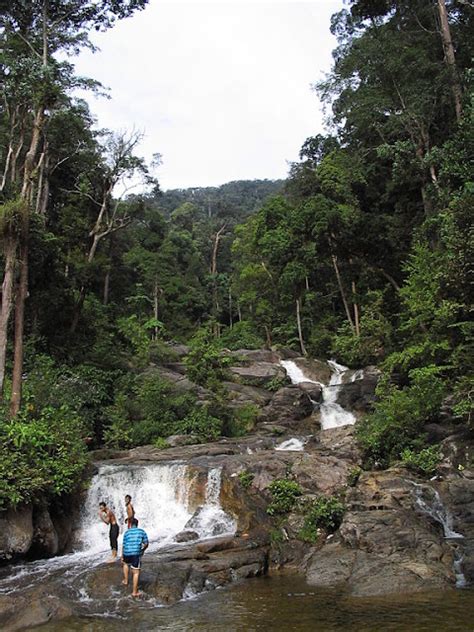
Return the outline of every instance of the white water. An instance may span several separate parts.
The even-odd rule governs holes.
[[[328,386],[311,379],[305,375],[302,369],[293,360],[284,360],[280,363],[285,369],[289,377],[293,384],[298,384],[304,382],[308,382],[320,385],[322,387],[323,401],[320,407],[321,417],[321,426],[323,430],[349,425],[353,425],[356,421],[355,417],[351,412],[344,409],[337,403],[337,396],[341,386],[344,373],[350,369],[333,361],[327,361],[332,370],[332,374]],[[359,375],[356,379],[360,379]]]
[[[110,548],[108,535],[109,527],[100,521],[98,514],[99,502],[104,501],[114,512],[120,527],[119,548],[125,525],[125,512],[124,495],[131,495],[136,517],[139,521],[139,526],[146,531],[151,543],[162,544],[171,541],[178,532],[182,531],[192,515],[188,505],[189,492],[192,481],[186,466],[181,464],[144,466],[132,465],[105,465],[100,467],[98,473],[93,477],[81,518],[81,526],[76,537],[78,548],[92,552],[106,551]],[[232,532],[233,520],[222,511],[219,501],[221,478],[221,470],[216,468],[209,471],[204,509],[217,521],[222,523],[223,533]],[[208,521],[198,521],[193,528],[201,538],[211,537]]]
[[[102,465],[92,479],[77,531],[75,535],[76,552],[48,559],[14,564],[5,577],[0,576],[0,594],[7,594],[36,585],[59,573],[66,585],[85,575],[85,571],[101,564],[110,557],[109,527],[101,521],[98,514],[99,502],[104,501],[113,509],[120,527],[119,552],[125,524],[125,512],[124,495],[131,495],[139,525],[147,532],[150,542],[150,550],[156,550],[173,541],[175,535],[182,530],[191,519],[194,523],[192,527],[202,539],[224,534],[234,534],[236,530],[236,521],[224,512],[220,504],[221,478],[220,467],[208,471],[205,502],[193,515],[189,506],[189,493],[193,484],[193,476],[186,466],[181,464],[165,465]],[[79,586],[78,599],[82,601],[91,601],[92,597]]]
[[[416,503],[422,512],[430,516],[443,527],[444,537],[448,540],[463,540],[465,536],[453,530],[453,517],[443,503],[437,490],[430,486],[408,481],[414,486],[415,490]],[[456,545],[452,544],[454,556],[453,568],[456,582],[456,587],[462,588],[468,584],[462,569],[463,558],[461,549]]]
[[[291,438],[284,441],[275,447],[275,450],[280,451],[304,451],[304,443],[301,439],[295,438]]]

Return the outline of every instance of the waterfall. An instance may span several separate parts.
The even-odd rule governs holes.
[[[303,451],[305,442],[300,439],[296,438],[291,438],[285,441],[284,441],[275,447],[275,450],[280,451]]]
[[[203,538],[207,538],[225,534],[234,534],[236,530],[236,521],[230,516],[222,510],[220,503],[221,481],[221,468],[214,468],[209,470],[207,480],[205,505],[199,507],[192,517],[187,522],[183,528],[195,531]]]
[[[308,382],[320,385],[322,388],[323,401],[320,407],[321,417],[321,426],[323,430],[354,424],[356,420],[355,416],[351,412],[344,409],[337,403],[337,397],[341,386],[344,373],[350,369],[333,361],[327,361],[332,370],[332,374],[328,386],[307,377],[302,370],[294,361],[288,360],[284,360],[280,363],[285,369],[289,378],[293,384],[298,384],[302,382]]]
[[[415,491],[416,504],[422,512],[428,515],[442,526],[445,539],[449,542],[452,547],[454,556],[453,567],[456,583],[456,587],[460,588],[465,587],[467,583],[462,568],[463,557],[461,548],[454,541],[463,540],[465,536],[453,530],[453,517],[443,503],[437,490],[430,486],[421,484],[408,480],[413,486]]]
[[[115,514],[120,528],[119,549],[125,526],[125,515],[124,494],[130,494],[139,524],[147,533],[153,548],[169,541],[179,532],[183,530],[192,516],[188,503],[189,491],[193,481],[185,464],[159,465],[102,465],[92,480],[82,514],[80,527],[76,534],[77,548],[91,552],[107,551],[109,547],[108,526],[101,522],[98,515],[98,503],[105,501]],[[202,510],[209,510],[219,522],[224,533],[231,532],[235,522],[221,509],[219,499],[221,483],[221,469],[215,468],[209,471],[206,489],[206,500]],[[208,524],[198,520],[193,529],[203,538],[211,536]]]

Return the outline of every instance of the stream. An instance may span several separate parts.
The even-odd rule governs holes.
[[[203,594],[198,598],[181,602],[171,607],[145,608],[137,604],[132,605],[126,619],[114,617],[106,620],[118,632],[133,630],[138,632],[171,631],[248,632],[270,630],[278,632],[296,631],[307,632],[326,632],[339,631],[370,632],[392,631],[401,632],[473,632],[472,615],[474,607],[474,590],[465,590],[380,599],[357,599],[344,597],[341,593],[333,590],[320,591],[308,586],[302,577],[284,574],[252,579],[224,589]],[[43,625],[38,629],[50,632],[103,632],[105,618],[85,617],[56,623]]]

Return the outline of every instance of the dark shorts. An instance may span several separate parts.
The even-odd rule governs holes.
[[[118,542],[119,528],[118,524],[111,524],[110,527],[109,536],[111,549],[113,550],[117,550],[118,548]]]
[[[141,556],[139,555],[124,555],[123,558],[123,562],[131,567],[132,569],[139,570],[141,565]]]

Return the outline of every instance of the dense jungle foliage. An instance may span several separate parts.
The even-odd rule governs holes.
[[[87,103],[75,96],[77,89],[103,90],[95,80],[76,76],[70,55],[89,45],[88,32],[107,29],[145,7],[147,1],[17,0],[1,7],[0,18],[3,99],[0,104],[0,226],[3,266],[2,303],[0,317],[1,462],[0,506],[71,491],[80,479],[89,449],[107,445],[121,447],[159,441],[170,434],[186,433],[205,441],[224,434],[241,434],[254,425],[255,410],[230,411],[221,387],[229,357],[220,350],[282,345],[319,357],[333,356],[354,368],[373,363],[384,369],[374,412],[357,427],[368,465],[386,465],[401,458],[422,468],[432,466],[434,451],[427,454],[423,426],[448,411],[458,424],[472,427],[473,373],[472,314],[474,111],[473,86],[474,9],[462,0],[350,0],[330,25],[338,41],[331,73],[314,86],[315,96],[326,104],[329,132],[306,139],[286,181],[233,182],[219,187],[161,192],[151,166],[139,157],[139,134],[96,130]],[[174,358],[170,343],[189,343],[191,350],[187,363],[190,378],[215,393],[206,407],[196,407],[193,395],[178,394],[149,367]],[[125,190],[131,179],[142,181],[140,193]]]

